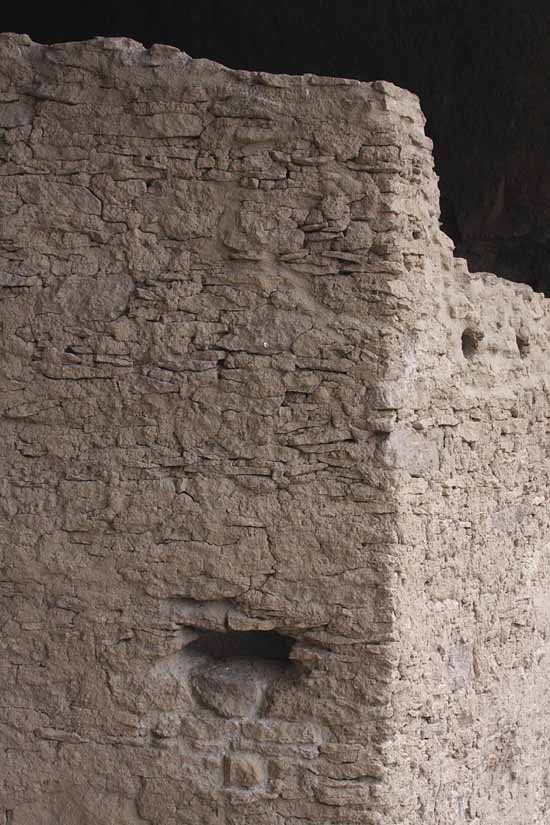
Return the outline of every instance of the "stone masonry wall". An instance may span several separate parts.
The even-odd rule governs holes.
[[[399,592],[400,681],[396,683],[397,758],[407,779],[399,788],[406,823],[473,822],[482,825],[547,823],[550,814],[549,705],[550,561],[548,495],[550,481],[548,347],[550,329],[548,300],[529,289],[484,273],[473,275],[434,247],[417,282],[418,318],[413,337],[417,362],[398,403],[394,466],[402,473],[401,525],[402,559],[396,588]]]
[[[167,47],[104,39],[45,48],[18,34],[0,38],[0,337],[1,521],[0,808],[7,825],[337,825],[543,824],[548,805],[548,650],[547,395],[548,307],[531,289],[467,273],[440,232],[437,184],[418,100],[390,84],[233,71]]]
[[[531,825],[548,822],[550,810],[549,661],[550,613],[550,517],[548,512],[550,387],[548,364],[550,332],[550,302],[527,286],[511,283],[488,273],[469,273],[463,260],[452,258],[452,243],[439,229],[431,158],[426,149],[421,176],[406,176],[401,209],[416,214],[422,227],[423,250],[404,249],[401,294],[415,306],[411,324],[404,323],[399,346],[408,363],[399,378],[379,387],[387,416],[394,416],[383,465],[397,474],[399,550],[393,585],[399,658],[397,679],[393,682],[392,801],[396,806],[391,822]]]

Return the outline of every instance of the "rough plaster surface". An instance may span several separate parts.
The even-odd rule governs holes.
[[[233,71],[167,47],[104,39],[45,48],[20,35],[3,35],[0,48],[0,158],[1,511],[0,810],[6,825],[402,825],[546,825],[549,812],[548,632],[550,623],[548,526],[548,303],[529,288],[467,271],[440,230],[437,182],[418,100],[390,84]]]

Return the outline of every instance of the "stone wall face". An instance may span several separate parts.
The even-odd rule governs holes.
[[[400,443],[417,446],[413,462],[403,469],[402,526],[403,544],[402,577],[399,586],[400,681],[396,691],[399,749],[409,773],[408,787],[402,787],[407,822],[543,823],[548,820],[550,792],[548,728],[549,544],[548,488],[549,482],[548,409],[548,302],[530,290],[485,274],[471,276],[457,262],[453,271],[437,270],[428,263],[423,280],[425,296],[416,332],[417,371],[413,381],[416,389],[399,410],[405,424]]]
[[[430,157],[424,157],[422,176],[409,177],[409,194],[403,202],[403,211],[415,212],[423,230],[424,248],[411,267],[405,250],[402,291],[414,304],[414,325],[404,329],[400,343],[403,353],[412,353],[407,370],[393,384],[396,425],[387,442],[386,467],[394,471],[399,503],[399,560],[394,589],[399,656],[398,679],[394,682],[395,770],[391,772],[396,821],[406,823],[473,823],[523,825],[547,822],[550,810],[549,719],[550,555],[548,502],[550,451],[548,442],[550,302],[527,286],[511,283],[488,273],[469,273],[463,260],[452,258],[450,241],[437,228]]]
[[[130,40],[102,40],[44,48],[19,35],[4,35],[0,47],[0,256],[2,567],[1,743],[5,750],[0,806],[9,825],[148,823],[152,825],[334,825],[408,823],[544,823],[548,791],[548,605],[546,393],[548,308],[531,290],[463,271],[439,230],[437,184],[417,99],[389,84],[232,71],[166,47],[143,48]]]

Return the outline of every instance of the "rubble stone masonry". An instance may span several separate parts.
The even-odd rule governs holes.
[[[549,343],[550,303],[527,287],[468,270],[439,228],[439,190],[418,99],[388,83],[234,71],[165,46],[144,47],[126,38],[43,46],[20,34],[0,37],[0,814],[1,825],[546,825],[550,820]]]

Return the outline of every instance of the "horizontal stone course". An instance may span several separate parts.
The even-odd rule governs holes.
[[[322,825],[459,825],[542,825],[548,821],[548,431],[548,302],[530,289],[484,273],[469,273],[439,228],[439,195],[423,116],[415,96],[388,83],[236,71],[160,45],[148,49],[124,37],[43,47],[21,34],[0,36],[0,272],[1,582],[0,739],[5,754],[0,785],[0,809],[9,824],[294,825],[305,820]],[[264,634],[265,646],[234,645],[235,634]],[[198,643],[207,633],[219,634],[215,649]],[[290,642],[274,648],[274,632]]]

